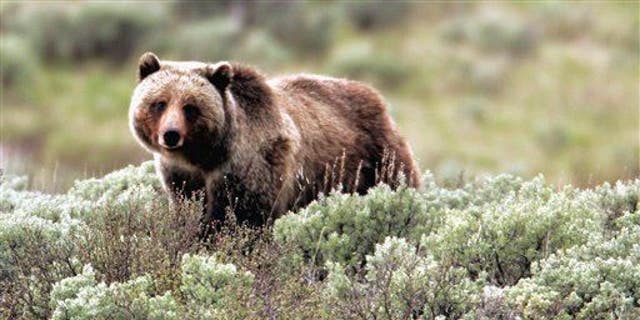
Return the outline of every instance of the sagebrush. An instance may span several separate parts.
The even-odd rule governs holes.
[[[150,162],[116,171],[100,179],[79,180],[66,194],[50,195],[29,191],[26,178],[4,176],[0,185],[0,311],[3,319],[260,319],[264,318],[389,319],[496,319],[534,318],[539,319],[634,319],[640,317],[640,220],[640,179],[607,184],[592,189],[560,188],[547,184],[541,176],[529,181],[508,175],[462,181],[455,187],[440,186],[431,174],[424,174],[422,190],[401,187],[395,191],[382,184],[364,196],[336,194],[327,195],[298,212],[277,219],[272,227],[255,229],[228,223],[206,243],[198,240],[200,203],[188,199],[172,205],[161,190]]]

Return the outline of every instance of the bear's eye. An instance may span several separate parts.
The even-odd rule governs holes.
[[[189,104],[184,106],[184,112],[187,118],[191,120],[193,120],[198,117],[200,113],[198,108],[196,106]]]
[[[166,107],[166,103],[163,101],[159,101],[161,102],[157,102],[151,105],[151,109],[153,113],[160,113],[164,111]]]

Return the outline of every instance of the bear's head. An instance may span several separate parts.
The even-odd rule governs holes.
[[[232,66],[227,62],[208,64],[197,62],[182,62],[160,61],[154,53],[145,53],[140,58],[138,68],[138,83],[132,96],[129,111],[130,129],[141,145],[151,152],[165,157],[184,161],[196,165],[216,166],[227,158],[227,143],[231,121],[229,113],[229,98],[228,89],[232,76]]]

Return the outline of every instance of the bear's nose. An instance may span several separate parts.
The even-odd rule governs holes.
[[[168,130],[164,132],[163,137],[163,143],[165,147],[170,148],[175,148],[179,147],[182,143],[182,138],[179,132],[175,130]]]

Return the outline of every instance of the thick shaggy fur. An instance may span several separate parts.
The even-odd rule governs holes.
[[[418,170],[406,141],[399,135],[382,99],[377,92],[362,83],[341,79],[309,75],[287,76],[268,80],[254,68],[223,62],[211,65],[195,62],[160,62],[155,55],[148,53],[141,57],[139,69],[139,83],[134,92],[130,108],[130,122],[132,131],[142,145],[154,154],[159,173],[167,190],[173,195],[191,196],[202,189],[206,205],[205,222],[222,221],[230,208],[241,222],[260,225],[290,210],[302,207],[335,187],[345,192],[366,193],[367,189],[380,182],[396,187],[402,175],[409,186],[417,187],[419,183]],[[169,126],[184,135],[184,142],[178,149],[166,149],[159,139]],[[155,107],[160,100],[165,107]]]

